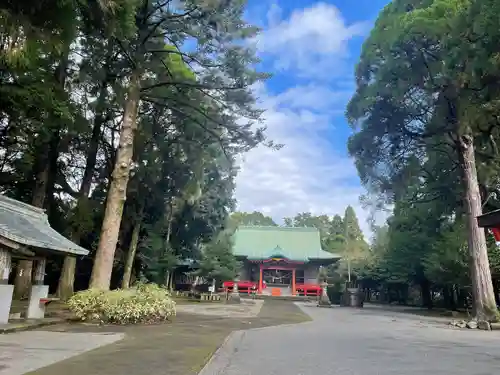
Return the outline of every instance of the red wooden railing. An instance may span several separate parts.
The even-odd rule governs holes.
[[[250,294],[254,291],[258,290],[258,283],[249,281],[239,281],[238,284],[238,291],[241,293],[245,293]],[[223,286],[224,292],[232,292],[234,286],[234,282],[232,281],[224,281]]]
[[[320,285],[316,284],[297,284],[296,287],[297,294],[301,295],[310,296],[320,296],[322,291],[322,289]]]

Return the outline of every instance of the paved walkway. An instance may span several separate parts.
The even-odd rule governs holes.
[[[448,327],[439,319],[418,316],[379,309],[363,309],[359,310],[343,308],[322,309],[302,304],[302,308],[315,320],[306,323],[234,332],[199,375],[374,375],[428,375],[486,375],[500,373],[500,337],[498,333],[473,330],[459,330]]]
[[[288,324],[309,321],[309,317],[295,305],[286,301],[259,301],[255,304],[232,305],[216,304],[198,304],[182,305],[198,314],[189,313],[181,308],[173,322],[154,325],[104,326],[73,324],[63,324],[46,327],[36,331],[0,335],[0,375],[17,375],[33,369],[32,375],[197,375],[207,361],[232,331],[282,324]],[[222,316],[231,310],[235,315],[230,318]],[[95,350],[87,350],[100,345],[105,345]],[[248,317],[255,314],[259,308],[258,317]]]
[[[24,332],[0,335],[0,375],[21,375],[37,369],[112,343],[122,339],[124,334],[102,333],[72,333],[40,331],[28,331]]]

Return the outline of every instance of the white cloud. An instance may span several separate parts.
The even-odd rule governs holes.
[[[255,88],[262,106],[266,111],[264,115],[268,138],[279,144],[285,144],[282,149],[276,151],[263,147],[259,147],[245,154],[240,162],[241,169],[236,181],[236,195],[239,211],[260,211],[273,217],[275,221],[282,222],[282,217],[289,217],[301,212],[332,215],[343,213],[347,205],[353,205],[366,238],[372,235],[367,220],[370,213],[362,209],[358,198],[365,191],[360,185],[353,162],[345,154],[345,150],[336,150],[330,140],[335,129],[334,123],[342,116],[347,102],[353,91],[352,79],[348,79],[353,68],[349,67],[349,75],[343,75],[340,67],[348,56],[347,42],[351,39],[364,33],[365,23],[346,24],[337,8],[323,3],[319,3],[309,8],[294,11],[287,20],[282,20],[282,10],[274,4],[267,12],[267,27],[257,40],[258,52],[278,67],[284,69],[291,83],[307,75],[310,79],[306,85],[289,84],[289,88],[277,94],[271,93],[263,83]]]
[[[355,37],[364,35],[368,29],[368,23],[360,22],[347,25],[336,6],[324,3],[318,3],[311,7],[294,11],[286,21],[281,19],[281,10],[276,4],[272,5],[267,15],[268,23],[267,28],[256,40],[258,51],[265,56],[275,57],[275,67],[284,70],[294,70],[303,77],[319,76],[324,77],[329,76],[333,77],[346,72],[345,58],[349,57],[349,52],[347,47],[349,40]]]
[[[241,169],[236,181],[237,185],[236,195],[238,202],[238,209],[244,211],[258,210],[272,216],[276,221],[281,222],[284,216],[293,216],[300,212],[310,212],[314,214],[343,214],[347,205],[354,206],[364,233],[369,235],[369,227],[366,221],[369,214],[360,208],[359,197],[363,190],[359,185],[355,168],[351,160],[332,149],[332,145],[324,135],[324,130],[331,126],[332,117],[320,110],[328,105],[333,107],[342,106],[341,95],[323,95],[329,88],[309,86],[294,87],[277,96],[268,96],[263,86],[258,89],[262,107],[266,109],[265,115],[268,137],[277,143],[285,144],[281,150],[274,150],[261,146],[244,155],[240,163]],[[301,103],[300,98],[311,98]]]

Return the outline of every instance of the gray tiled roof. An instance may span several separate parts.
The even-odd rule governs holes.
[[[0,236],[22,245],[54,251],[55,252],[79,255],[87,255],[88,251],[69,240],[50,227],[47,216],[42,209],[23,203],[0,194]]]

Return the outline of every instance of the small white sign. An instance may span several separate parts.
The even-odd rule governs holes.
[[[211,285],[211,287],[210,285],[208,289],[210,293],[211,291],[212,293],[215,292],[215,286]]]

